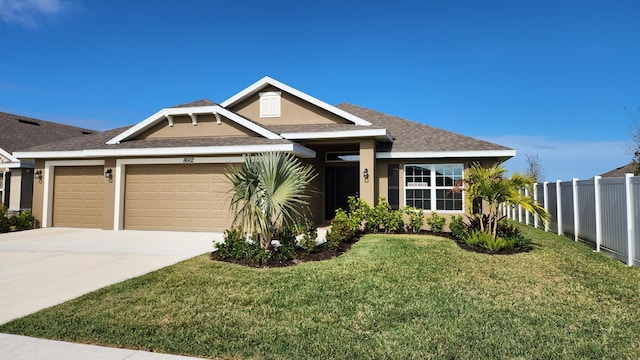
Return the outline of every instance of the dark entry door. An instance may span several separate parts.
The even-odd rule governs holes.
[[[335,166],[325,168],[325,220],[333,219],[336,209],[341,208],[348,211],[348,196],[359,196],[359,180],[358,176],[359,170],[359,166]]]

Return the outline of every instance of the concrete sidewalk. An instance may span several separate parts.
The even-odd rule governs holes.
[[[0,360],[29,360],[40,359],[44,360],[73,359],[114,360],[175,360],[196,359],[196,358],[126,349],[105,347],[90,345],[40,339],[16,335],[0,334]]]

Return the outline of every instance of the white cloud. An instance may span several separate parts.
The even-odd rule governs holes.
[[[526,154],[537,154],[542,165],[546,181],[567,180],[574,178],[587,179],[629,163],[632,157],[627,149],[630,144],[626,141],[567,141],[538,136],[507,135],[496,137],[479,137],[486,140],[516,149],[518,155],[506,162],[506,167],[511,171],[518,171],[523,172],[527,170]]]
[[[42,20],[54,18],[62,13],[65,7],[61,0],[0,0],[0,20],[12,24],[16,24],[28,28],[36,28]]]

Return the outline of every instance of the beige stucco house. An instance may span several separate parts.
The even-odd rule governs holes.
[[[34,165],[33,161],[17,157],[11,153],[24,149],[28,149],[35,146],[50,143],[94,133],[95,131],[57,123],[10,113],[0,112],[0,206],[4,207],[11,212],[17,212],[31,209],[32,203],[32,189],[34,177],[33,169]]]
[[[455,181],[461,178],[467,165],[476,161],[488,164],[515,156],[515,150],[477,139],[453,133],[350,104],[333,106],[269,77],[265,77],[219,104],[204,100],[162,109],[135,125],[33,148],[13,154],[18,157],[35,159],[36,180],[34,184],[33,213],[42,226],[85,227],[109,229],[220,231],[229,227],[232,219],[229,209],[228,185],[224,172],[227,165],[242,162],[242,155],[273,151],[290,152],[313,166],[319,174],[313,184],[319,194],[310,201],[314,221],[320,223],[331,220],[336,208],[345,207],[347,195],[358,195],[372,205],[380,197],[386,197],[395,208],[410,205],[444,214],[462,213],[465,206],[462,194],[450,192]]]

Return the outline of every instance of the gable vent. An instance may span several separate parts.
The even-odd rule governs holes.
[[[40,124],[35,122],[23,119],[18,119],[18,122],[22,123],[36,126],[40,126]]]

